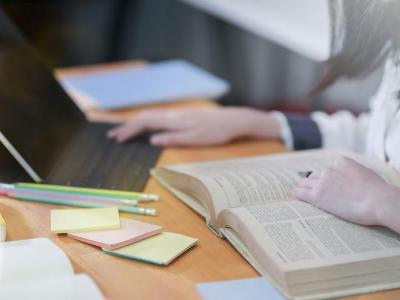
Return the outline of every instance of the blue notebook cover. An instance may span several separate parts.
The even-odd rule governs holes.
[[[115,70],[75,76],[62,79],[61,83],[67,90],[76,91],[92,100],[98,108],[107,109],[114,109],[132,106],[154,103],[166,102],[197,97],[202,97],[214,99],[220,97],[229,91],[230,87],[228,82],[213,75],[183,60],[171,60],[139,67],[125,68]]]
[[[264,299],[273,300],[284,300],[285,298],[263,277],[255,277],[257,278],[252,278],[236,280],[212,282],[197,284],[197,289],[203,300],[266,300]]]

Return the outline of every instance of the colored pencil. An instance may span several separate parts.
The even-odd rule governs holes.
[[[32,183],[16,183],[15,186],[19,188],[36,189],[46,191],[56,191],[60,192],[73,194],[88,195],[106,197],[114,197],[121,198],[129,200],[136,200],[141,202],[154,201],[159,201],[159,196],[155,194],[150,194],[134,192],[124,191],[111,190],[107,189],[100,189],[80,187],[67,186],[55,185],[42,184]]]
[[[71,200],[67,200],[55,197],[46,196],[40,196],[29,194],[22,194],[10,192],[5,195],[16,199],[30,201],[54,204],[87,207],[117,207],[121,211],[136,214],[145,215],[149,215],[156,216],[156,210],[152,208],[143,208],[128,206],[122,206],[112,205],[104,203],[83,201]]]
[[[0,194],[5,194],[7,195],[12,194],[31,195],[41,197],[46,197],[57,198],[61,200],[70,201],[70,200],[79,201],[83,201],[97,203],[101,203],[113,205],[132,206],[136,206],[138,202],[135,200],[129,200],[117,198],[105,197],[100,197],[85,195],[78,195],[65,193],[44,191],[29,189],[21,189],[16,187],[12,188],[5,188],[0,186]]]

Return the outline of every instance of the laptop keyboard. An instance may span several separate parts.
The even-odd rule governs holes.
[[[156,163],[162,149],[149,145],[147,137],[142,136],[124,144],[119,144],[105,137],[106,131],[114,126],[109,124],[89,123],[78,135],[62,155],[52,171],[47,181],[53,184],[59,184],[90,187],[126,190],[135,191],[142,191],[149,177],[149,171]]]

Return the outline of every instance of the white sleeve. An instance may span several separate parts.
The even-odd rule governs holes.
[[[312,113],[311,117],[318,125],[322,138],[322,148],[338,148],[350,150],[361,153],[365,153],[366,145],[366,139],[369,123],[369,113],[364,113],[357,117],[347,111],[341,111],[331,115],[321,112]]]
[[[293,136],[289,125],[287,119],[284,115],[284,114],[278,111],[274,111],[272,112],[278,121],[280,125],[281,130],[280,135],[280,139],[289,150],[293,150],[294,149],[294,145]]]

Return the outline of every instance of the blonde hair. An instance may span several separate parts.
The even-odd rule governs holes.
[[[397,51],[400,39],[400,0],[387,1],[379,0],[329,0],[330,6],[333,33],[332,38],[332,51],[333,55],[331,59],[327,61],[327,65],[324,76],[310,93],[311,96],[323,90],[332,84],[341,77],[353,78],[365,76],[378,67],[386,59],[389,54]]]

